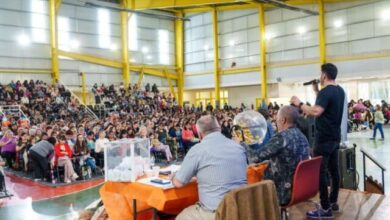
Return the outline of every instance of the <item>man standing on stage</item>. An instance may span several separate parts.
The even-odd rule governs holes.
[[[338,156],[338,150],[341,139],[341,132],[340,128],[342,119],[345,96],[344,90],[340,86],[336,84],[335,80],[337,76],[337,68],[334,64],[326,63],[321,66],[321,71],[320,81],[322,88],[319,92],[318,84],[314,82],[313,84],[313,88],[317,95],[315,106],[309,106],[302,103],[297,97],[294,96],[290,99],[292,104],[299,107],[305,114],[315,116],[315,126],[316,130],[315,145],[313,150],[314,156],[323,156],[320,172],[320,184],[319,188],[320,192],[320,197],[322,209],[307,212],[306,216],[312,219],[333,217],[333,211],[337,212],[339,209],[337,202],[338,197],[340,180]],[[330,195],[328,192],[328,173],[330,173],[332,189]]]

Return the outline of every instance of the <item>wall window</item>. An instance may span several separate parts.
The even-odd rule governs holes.
[[[110,36],[111,32],[110,23],[110,14],[108,10],[104,9],[98,9],[98,30],[99,38],[98,40],[100,49],[101,48],[110,48],[111,46],[111,40]]]
[[[31,3],[31,12],[32,10],[31,19],[31,30],[32,40],[33,42],[42,43],[47,43],[48,39],[47,40],[47,35],[45,29],[46,27],[47,29],[47,16],[41,13],[44,13],[46,9],[44,1],[36,0],[32,0]]]
[[[69,46],[68,46],[70,39],[70,33],[69,35],[70,27],[70,23],[69,18],[60,16],[57,21],[58,25],[58,38],[59,48],[63,50],[69,50]]]
[[[169,57],[170,59],[169,52],[169,34],[168,30],[158,30],[158,38],[159,56],[159,63],[164,65],[168,65],[170,62]]]
[[[134,14],[130,14],[129,18],[128,27],[128,31],[129,45],[128,45],[130,50],[134,51],[138,50],[138,39],[137,20],[137,15],[133,13]]]

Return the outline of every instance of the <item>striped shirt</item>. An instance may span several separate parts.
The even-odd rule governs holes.
[[[222,135],[220,132],[213,132],[205,137],[202,141],[190,149],[183,162],[180,169],[176,175],[176,179],[186,185],[194,176],[197,178],[199,199],[200,204],[207,209],[215,211],[226,193],[235,188],[245,185],[247,181],[246,171],[247,169],[246,154],[244,148],[238,144]]]

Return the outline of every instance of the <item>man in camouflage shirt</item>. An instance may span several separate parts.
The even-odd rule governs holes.
[[[269,165],[264,175],[264,179],[268,179],[273,180],[276,186],[279,202],[282,206],[288,204],[291,197],[291,189],[293,176],[296,168],[299,162],[309,158],[309,145],[307,139],[303,134],[296,126],[296,122],[299,116],[299,114],[296,108],[291,106],[284,106],[278,113],[276,120],[278,131],[269,141],[264,147],[259,150],[256,150],[250,147],[246,146],[247,154],[249,163],[258,163],[269,159]]]

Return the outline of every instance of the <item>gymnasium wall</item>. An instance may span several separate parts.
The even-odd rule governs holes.
[[[327,61],[335,63],[339,69],[339,79],[345,82],[355,82],[363,80],[369,77],[374,79],[390,76],[390,5],[390,1],[373,1],[369,0],[344,3],[325,4]],[[293,87],[307,100],[314,99],[306,88],[301,86],[302,82],[318,77],[320,72],[319,53],[318,16],[311,16],[301,13],[283,9],[272,9],[265,12],[268,80],[269,83],[281,83],[280,87]],[[260,74],[256,69],[260,64],[260,54],[258,18],[258,12],[255,8],[246,10],[224,11],[218,12],[221,82],[221,87],[228,87],[260,85]],[[214,88],[212,53],[208,56],[208,50],[213,50],[210,13],[192,14],[191,20],[186,25],[186,56],[185,83],[186,89],[210,89]],[[318,10],[317,5],[307,5],[302,7],[312,10]],[[358,99],[358,94],[354,91],[350,91],[351,98]],[[279,99],[288,95],[279,90]],[[243,71],[235,70],[239,73],[224,73],[235,69],[243,69]],[[202,43],[211,45],[202,49]],[[257,90],[257,97],[261,96],[260,90]],[[243,93],[244,98],[252,93]],[[269,88],[268,93],[273,92]],[[234,61],[236,66],[232,67]]]
[[[48,1],[44,0],[15,0],[9,1],[1,0],[0,13],[0,82],[6,83],[13,79],[39,79],[51,82],[51,70]],[[95,8],[82,6],[79,1],[62,1],[58,14],[58,31],[59,49],[64,51],[90,55],[121,62],[120,16],[118,12]],[[174,21],[140,15],[130,15],[129,20],[129,61],[137,65],[160,65],[175,66],[174,34]],[[69,86],[81,85],[80,72],[86,72],[88,85],[93,85],[94,83],[119,84],[122,80],[122,74],[120,69],[70,59],[60,56],[60,82]],[[162,86],[167,86],[167,80],[145,74],[144,79]],[[27,70],[40,70],[48,72],[44,74],[31,74]],[[18,70],[26,70],[26,73],[20,74],[6,71],[7,69]],[[132,73],[131,78],[133,83],[138,81],[138,73]],[[107,3],[112,6],[118,6]]]

